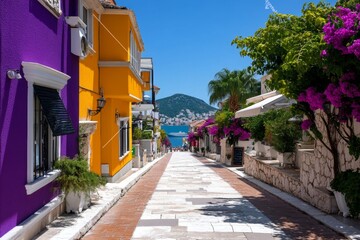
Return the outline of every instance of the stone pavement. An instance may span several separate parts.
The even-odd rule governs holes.
[[[106,215],[82,238],[86,240],[99,239],[131,239],[135,240],[150,239],[299,239],[346,239],[345,237],[335,232],[301,211],[266,191],[245,180],[241,179],[226,168],[205,158],[198,158],[187,152],[174,152],[170,160],[166,158],[153,167],[156,173],[149,171]],[[128,223],[128,228],[126,232],[120,228]],[[131,199],[143,192],[142,198]],[[134,190],[134,195],[128,195]],[[169,160],[168,167],[164,168]]]
[[[239,168],[227,168],[209,159],[195,156],[187,152],[175,152],[153,162],[135,172],[120,183],[108,184],[100,193],[101,199],[88,209],[79,215],[66,215],[48,226],[48,230],[36,239],[78,239],[86,232],[84,240],[102,239],[208,239],[347,239],[320,223],[327,217],[333,218],[322,213],[317,220],[309,216],[317,210],[300,200],[295,201],[291,197],[280,191],[247,176],[240,173]],[[331,220],[328,224],[334,225],[334,229],[345,234],[350,239],[360,239],[359,230],[350,227],[338,221]],[[301,211],[287,203],[299,206]],[[261,184],[261,188],[254,184]]]

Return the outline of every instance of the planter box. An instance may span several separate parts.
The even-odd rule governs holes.
[[[281,166],[285,166],[294,165],[295,163],[295,153],[291,152],[287,152],[283,153],[278,153],[278,154],[277,158]]]
[[[348,217],[350,214],[350,213],[349,209],[345,200],[345,195],[340,192],[334,191],[335,198],[339,209],[340,211],[344,217]]]
[[[71,212],[78,213],[82,212],[83,210],[88,208],[90,205],[90,193],[81,192],[77,193],[73,192],[69,192],[66,197],[65,199],[66,203],[66,212],[69,213]]]

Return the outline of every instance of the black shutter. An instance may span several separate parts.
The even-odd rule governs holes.
[[[54,136],[64,135],[74,133],[75,131],[69,115],[61,99],[57,90],[45,87],[34,85],[34,92],[38,97],[40,101],[44,113],[52,131]]]

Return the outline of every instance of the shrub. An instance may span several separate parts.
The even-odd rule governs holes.
[[[351,216],[356,218],[359,217],[360,211],[360,174],[359,169],[356,171],[352,170],[348,170],[338,173],[335,178],[331,181],[330,185],[333,190],[343,193],[345,195],[345,199],[350,211]]]
[[[74,159],[72,159],[65,157],[55,162],[55,168],[61,171],[60,175],[58,176],[56,180],[60,185],[60,187],[66,196],[70,192],[77,192],[75,193],[84,192],[88,192],[95,191],[99,187],[106,184],[106,180],[102,177],[90,171],[88,165],[87,160],[77,155]]]

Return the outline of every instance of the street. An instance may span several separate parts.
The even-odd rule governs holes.
[[[115,204],[83,238],[84,240],[99,239],[132,239],[137,240],[144,239],[265,239],[346,239],[286,202],[263,190],[218,164],[205,158],[197,157],[189,152],[175,152],[167,155],[161,160],[130,189],[128,193]]]

